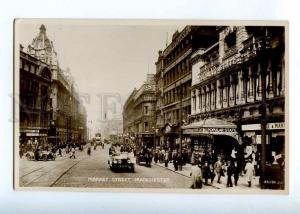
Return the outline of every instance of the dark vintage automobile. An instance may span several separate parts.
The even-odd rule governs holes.
[[[136,156],[136,164],[141,165],[143,165],[148,166],[149,164],[149,158],[148,154],[140,153]]]
[[[123,153],[119,154],[115,153],[112,155],[111,155],[109,160],[108,161],[109,166],[112,171],[126,171],[135,172],[135,167],[134,163],[133,163],[128,155],[128,153]]]

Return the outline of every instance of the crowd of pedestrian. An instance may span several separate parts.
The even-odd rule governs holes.
[[[158,150],[154,150],[154,155],[153,153],[155,163],[164,163],[165,167],[169,167],[169,163],[173,163],[175,171],[180,170],[182,170],[182,166],[185,164],[184,160],[182,156],[177,150],[173,150],[157,149]]]
[[[79,143],[75,142],[68,142],[62,143],[64,142],[59,142],[56,144],[49,144],[51,143],[46,144],[38,141],[39,140],[34,140],[36,141],[29,141],[29,143],[24,144],[20,144],[19,151],[20,158],[21,158],[29,152],[30,154],[30,152],[34,153],[35,156],[40,156],[37,154],[40,154],[43,150],[43,152],[47,152],[53,154],[53,155],[63,157],[64,155],[63,150],[67,156],[68,154],[70,159],[72,159],[70,158],[76,159],[75,152],[77,148],[79,152],[84,150],[84,145],[86,145],[86,142]]]
[[[192,181],[191,184],[191,188],[201,188],[202,184],[207,185],[212,185],[216,177],[217,183],[222,184],[222,178],[226,179],[226,187],[233,187],[233,185],[238,186],[238,183],[240,176],[245,176],[248,183],[248,187],[252,187],[252,181],[256,172],[255,167],[256,159],[254,154],[243,160],[237,159],[235,147],[232,152],[230,157],[225,158],[222,154],[218,155],[216,160],[211,153],[206,152],[198,157],[198,159],[191,161],[192,165],[191,170],[191,177]]]

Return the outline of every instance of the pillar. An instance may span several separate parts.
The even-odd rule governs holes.
[[[219,109],[221,108],[221,95],[220,97],[221,93],[221,84],[220,80],[217,80],[216,95],[216,108]]]

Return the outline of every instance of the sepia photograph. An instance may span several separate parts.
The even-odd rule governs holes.
[[[139,20],[55,19],[15,19],[14,27],[14,189],[19,190],[97,191],[167,192],[230,194],[289,194],[289,185],[288,96],[288,55],[288,23],[281,21],[227,21]]]

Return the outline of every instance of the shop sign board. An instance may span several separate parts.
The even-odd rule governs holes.
[[[267,126],[267,130],[272,130],[285,129],[285,123],[283,122],[280,122],[276,123],[268,123]],[[261,130],[261,124],[249,124],[245,125],[242,125],[242,131],[248,131]]]
[[[221,128],[209,127],[205,128],[201,127],[202,128],[194,128],[184,129],[183,132],[185,134],[195,134],[199,133],[208,134],[213,134],[228,133],[226,134],[230,133],[231,134],[236,133],[236,129],[234,128]]]

